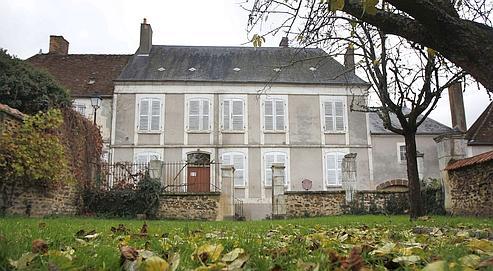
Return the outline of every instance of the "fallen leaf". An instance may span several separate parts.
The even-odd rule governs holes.
[[[44,240],[40,239],[37,239],[32,241],[32,253],[37,253],[44,254],[48,252],[48,245]]]
[[[179,253],[175,253],[171,255],[168,260],[170,265],[170,271],[175,271],[178,267],[180,263],[181,258]]]
[[[239,256],[240,255],[244,253],[244,249],[240,248],[236,248],[226,254],[222,257],[222,261],[227,262],[231,262],[238,258]]]
[[[382,246],[370,252],[370,255],[380,256],[384,256],[390,254],[392,250],[397,245],[394,243],[389,242],[387,243],[386,243]]]
[[[464,256],[459,259],[459,261],[462,265],[463,266],[469,267],[474,269],[475,268],[479,265],[480,261],[480,257],[476,255],[472,254],[466,256]]]
[[[17,260],[16,261],[9,259],[9,264],[12,266],[16,269],[23,269],[27,268],[30,264],[39,254],[30,252],[29,252],[22,254],[20,258]]]
[[[145,221],[140,231],[140,235],[143,236],[147,236],[148,234],[148,226]]]
[[[341,262],[341,266],[344,270],[348,270],[357,271],[362,269],[364,265],[364,261],[362,257],[361,256],[361,248],[356,246],[354,247],[353,247],[349,255],[346,259]]]
[[[138,251],[133,248],[129,246],[121,246],[120,249],[121,255],[121,259],[123,260],[127,260],[132,261],[136,260],[139,254]]]
[[[473,251],[481,254],[489,252],[493,252],[493,242],[487,240],[483,240],[473,239],[466,245]]]
[[[153,256],[149,258],[148,258],[142,262],[138,268],[138,270],[147,271],[168,271],[169,269],[169,264],[163,259],[157,256]]]
[[[404,265],[414,264],[420,261],[420,257],[415,255],[412,255],[408,256],[403,256],[397,257],[392,260],[393,262],[397,263],[406,264]]]
[[[201,246],[195,250],[194,255],[197,259],[203,263],[204,263],[210,260],[210,261],[214,262],[218,260],[224,248],[221,244],[206,244]]]
[[[431,263],[430,263],[425,266],[422,270],[423,271],[443,271],[447,269],[447,265],[445,261],[436,261]]]
[[[478,268],[481,267],[489,267],[493,266],[493,257],[489,257],[491,258],[488,258],[484,260],[483,260],[478,264]]]
[[[249,255],[245,253],[243,253],[236,259],[228,265],[228,270],[237,270],[243,268],[245,264],[249,259]]]

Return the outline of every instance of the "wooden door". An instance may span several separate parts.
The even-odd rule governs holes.
[[[202,166],[194,165],[189,165],[187,172],[188,192],[210,192],[210,167],[207,165]]]

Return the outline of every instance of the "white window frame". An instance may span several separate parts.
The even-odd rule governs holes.
[[[248,151],[243,149],[225,149],[220,151],[220,159],[222,164],[226,165],[226,163],[224,163],[224,155],[232,155],[236,154],[236,155],[240,154],[242,155],[244,160],[243,167],[243,184],[241,185],[237,185],[235,181],[234,187],[237,188],[246,188],[248,185]],[[235,167],[235,175],[237,169]]]
[[[348,127],[348,119],[347,100],[347,96],[320,96],[320,115],[322,131],[327,134],[347,133]],[[342,102],[343,106],[343,115],[342,113],[343,121],[343,130],[337,130],[336,125],[335,104],[333,107],[333,127],[326,127],[325,122],[326,117],[325,112],[325,103],[329,102],[332,103],[338,102]]]
[[[342,157],[350,152],[349,151],[348,149],[328,149],[323,152],[323,168],[324,188],[329,188],[342,187],[342,158],[338,169],[336,164],[336,183],[329,183],[328,170],[328,161],[327,157],[331,154],[342,155]],[[338,178],[337,171],[340,170],[341,172],[340,179],[337,179]]]
[[[289,128],[288,109],[288,96],[286,95],[270,95],[266,96],[265,95],[261,96],[261,104],[260,108],[261,112],[261,125],[263,133],[288,133]],[[283,101],[284,111],[284,128],[281,130],[277,130],[276,127],[276,116],[278,115],[273,115],[273,130],[267,130],[265,127],[265,102],[268,101],[274,101],[273,106],[275,103],[275,101],[280,101],[278,100]],[[273,110],[275,113],[275,108]]]
[[[138,163],[138,159],[137,158],[142,155],[146,155],[147,157],[147,162],[145,163],[149,163],[151,155],[155,155],[158,156],[158,160],[163,160],[162,157],[163,157],[162,152],[163,151],[148,149],[138,149],[134,151],[134,163]]]
[[[186,95],[185,104],[185,131],[188,133],[211,133],[214,128],[213,125],[214,114],[214,110],[213,95]],[[207,129],[202,129],[205,127],[200,127],[203,123],[203,116],[202,112],[199,112],[199,130],[191,130],[189,127],[189,106],[190,102],[195,100],[200,100],[200,108],[202,108],[202,101],[208,101],[209,106],[208,125]]]
[[[165,98],[164,94],[137,94],[136,96],[135,113],[136,133],[151,134],[162,133],[164,130],[165,122],[164,124],[165,116]],[[159,100],[160,102],[159,128],[159,129],[155,130],[151,130],[152,115],[149,115],[148,124],[149,129],[145,130],[141,130],[140,117],[140,108],[142,100]],[[152,113],[152,101],[149,105],[149,113]]]
[[[83,116],[86,117],[88,116],[86,111],[87,107],[86,104],[80,103],[78,103],[74,102],[72,106],[72,107],[75,111],[79,113]],[[84,112],[81,112],[80,108],[84,109],[82,111]]]
[[[245,133],[248,127],[248,117],[247,100],[247,96],[243,95],[242,96],[236,95],[222,95],[220,98],[220,124],[221,132],[226,133]],[[224,118],[224,114],[225,102],[230,102],[231,105],[233,101],[241,101],[243,104],[243,127],[240,129],[233,129],[233,116],[232,107],[230,108],[229,121],[230,127],[229,129],[223,128],[225,127]]]
[[[401,147],[404,146],[404,150],[406,145],[405,142],[398,142],[397,144],[396,142],[397,154],[397,160],[399,164],[406,164],[406,159],[403,160],[401,157]],[[406,151],[406,149],[404,153],[405,155]]]
[[[262,184],[264,188],[271,188],[272,186],[272,181],[271,184],[267,184],[267,178],[266,173],[268,169],[266,168],[267,164],[266,163],[266,159],[265,159],[267,154],[277,153],[281,153],[285,155],[286,156],[285,167],[285,186],[289,191],[290,189],[290,157],[290,153],[289,149],[263,149],[262,151],[262,155],[261,159],[262,161],[261,165],[262,167],[261,172]]]

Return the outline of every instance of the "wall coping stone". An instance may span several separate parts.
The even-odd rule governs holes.
[[[343,190],[333,190],[331,191],[286,191],[285,194],[290,195],[309,195],[328,194],[342,194],[346,192]],[[354,192],[357,194],[363,193],[384,194],[407,193],[409,192],[407,191],[391,191],[371,190],[359,190]]]
[[[181,196],[185,197],[190,196],[220,196],[221,193],[219,192],[196,192],[178,193],[167,192],[163,192],[159,195],[164,196]]]

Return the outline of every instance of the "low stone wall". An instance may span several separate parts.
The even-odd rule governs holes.
[[[161,194],[159,201],[159,208],[157,216],[161,219],[175,219],[198,220],[217,220],[222,219],[220,207],[220,192],[212,192],[210,193],[201,193],[165,194]]]
[[[451,205],[448,211],[453,214],[460,215],[469,215],[493,217],[493,160],[491,160],[483,163],[448,171],[450,187],[450,201]]]
[[[291,191],[285,192],[286,198],[287,217],[305,217],[322,216],[339,215],[347,213],[396,213],[394,212],[403,213],[408,208],[407,204],[408,192],[392,191],[359,191],[354,195],[354,199],[350,204],[346,204],[345,195],[345,191]]]
[[[8,215],[23,215],[27,216],[40,217],[52,215],[74,215],[78,212],[79,194],[74,184],[69,185],[65,184],[55,188],[43,188],[31,186],[15,186],[12,195],[11,192],[12,187],[8,187],[2,186],[2,190],[0,194],[0,208]],[[8,193],[3,193],[4,189]],[[6,204],[6,200],[10,202]]]

